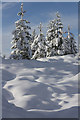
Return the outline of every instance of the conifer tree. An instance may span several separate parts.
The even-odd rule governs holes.
[[[70,32],[70,26],[68,24],[68,31],[64,33],[67,33],[67,38],[66,36],[64,44],[65,50],[65,54],[76,54],[77,52],[77,48],[76,43],[74,38],[74,34]]]
[[[56,16],[57,18],[51,21],[50,22],[48,27],[47,36],[46,38],[48,46],[47,47],[47,56],[62,55],[64,54],[63,43],[64,39],[63,34],[63,25],[61,21],[61,18],[58,12],[57,11]]]
[[[21,16],[21,20],[20,18],[19,20],[15,22],[16,27],[16,31],[15,29],[12,34],[13,34],[13,38],[12,43],[14,45],[10,48],[14,50],[11,52],[11,54],[10,58],[13,59],[30,59],[31,57],[31,51],[30,47],[31,35],[29,32],[29,30],[31,29],[27,24],[31,22],[29,22],[24,19],[23,20],[24,13],[27,11],[23,11],[23,2],[21,5],[21,12],[18,13],[19,16]]]
[[[46,56],[46,40],[44,34],[42,32],[42,25],[41,22],[39,28],[38,26],[40,33],[38,36],[38,37],[35,38],[33,43],[32,46],[33,47],[35,47],[35,51],[33,56],[32,59],[42,58]]]
[[[56,50],[57,48],[57,54],[59,55],[63,55],[64,53],[64,49],[63,44],[64,40],[63,33],[63,25],[61,21],[61,18],[58,12],[56,14],[57,19],[56,17],[56,32],[55,30],[56,35],[57,45]]]
[[[57,53],[56,49],[57,45],[56,32],[55,34],[56,26],[56,20],[55,19],[51,21],[50,22],[48,26],[48,28],[46,40],[47,44],[46,49],[46,55],[47,57],[50,56],[56,55]]]

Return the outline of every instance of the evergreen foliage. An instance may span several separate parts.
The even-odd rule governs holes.
[[[59,55],[63,55],[64,54],[63,50],[64,52],[63,47],[63,25],[61,21],[61,18],[58,12],[56,14],[57,18],[51,21],[50,22],[48,28],[46,40],[47,40],[47,45],[48,43],[49,47],[47,47],[47,52],[46,56],[49,57],[47,56]]]
[[[74,34],[70,32],[70,26],[68,24],[68,31],[64,32],[67,34],[67,37],[63,38],[65,39],[64,47],[65,45],[65,54],[76,54],[77,52],[77,48],[76,43],[74,38]]]
[[[35,48],[35,51],[33,55],[32,59],[34,59],[46,57],[46,40],[44,34],[42,32],[42,25],[41,22],[39,27],[38,27],[40,31],[40,34],[35,38],[31,48],[33,48],[31,49]]]
[[[15,29],[12,34],[13,34],[13,38],[11,39],[13,39],[11,43],[14,45],[10,48],[14,50],[12,51],[11,54],[10,58],[13,59],[30,59],[31,57],[31,53],[30,42],[32,38],[31,37],[31,33],[30,35],[29,31],[31,28],[27,25],[26,24],[26,23],[30,23],[24,19],[23,20],[23,16],[25,12],[24,10],[23,12],[23,4],[21,4],[21,12],[20,12],[17,14],[21,16],[21,19],[15,22],[16,27],[16,31]]]
[[[76,42],[75,41],[74,36],[70,31],[70,26],[68,26],[68,31],[64,33],[68,35],[65,38],[63,35],[64,31],[63,33],[63,24],[62,24],[60,15],[57,11],[56,15],[56,19],[50,21],[48,27],[46,39],[43,33],[42,32],[42,27],[43,27],[41,23],[40,22],[39,31],[40,32],[39,35],[36,35],[36,30],[34,29],[32,33],[32,36],[29,32],[29,30],[32,28],[29,26],[28,25],[30,22],[24,19],[23,20],[24,13],[27,11],[23,11],[23,2],[21,5],[21,12],[18,13],[18,16],[21,16],[21,20],[20,18],[19,20],[15,22],[16,27],[16,31],[15,29],[12,34],[13,34],[12,42],[10,42],[14,45],[10,48],[14,51],[11,52],[11,54],[10,58],[13,59],[35,59],[39,58],[48,57],[56,55],[74,54],[78,53],[77,52]]]

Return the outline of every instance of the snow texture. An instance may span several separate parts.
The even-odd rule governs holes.
[[[42,58],[46,57],[46,40],[44,35],[42,34],[44,33],[40,33],[38,36],[38,37],[35,38],[31,46],[32,52],[34,49],[34,55],[33,53],[32,59]]]
[[[23,60],[3,59],[2,68],[2,83],[3,89],[2,91],[3,95],[3,99],[2,114],[3,118],[77,118],[78,116],[78,76],[80,73],[78,73],[78,61],[77,57],[74,57],[74,55],[66,55],[64,56],[57,56],[39,59],[37,60]]]

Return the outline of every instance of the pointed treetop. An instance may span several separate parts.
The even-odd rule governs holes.
[[[23,2],[21,5],[21,11],[22,15],[21,13],[21,19],[23,19],[23,14],[24,16],[23,9]]]
[[[70,27],[70,25],[68,25],[68,30],[65,32],[63,33],[68,33],[69,37],[71,34],[74,38],[74,34],[70,32],[70,28],[73,26]]]
[[[23,3],[21,3],[21,12],[18,13],[18,16],[21,16],[21,20],[23,20],[24,13],[27,11],[23,11]]]
[[[41,22],[39,27],[38,25],[38,27],[40,31],[40,35],[42,33],[42,29],[43,27]]]
[[[68,25],[68,35],[71,34],[74,38],[74,34],[70,32],[70,25]]]
[[[57,10],[56,15],[58,17],[60,17],[59,12]]]

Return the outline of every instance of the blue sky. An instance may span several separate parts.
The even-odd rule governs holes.
[[[26,20],[30,21],[30,25],[32,28],[31,33],[34,28],[37,30],[37,34],[38,33],[38,29],[37,27],[41,21],[43,25],[43,33],[46,35],[47,28],[45,27],[48,25],[49,21],[55,18],[56,16],[55,14],[58,10],[61,16],[61,19],[64,26],[64,31],[66,31],[68,23],[69,25],[70,23],[71,28],[71,32],[75,34],[75,38],[77,39],[78,33],[78,3],[76,2],[24,2],[24,10],[26,10],[27,11],[25,15],[24,14],[24,19],[28,19]],[[2,36],[3,36],[2,40],[3,44],[2,45],[3,49],[2,50],[3,54],[9,55],[11,51],[10,49],[11,45],[12,37],[12,32],[15,28],[15,21],[16,21],[21,18],[16,14],[20,11],[21,3],[19,2],[3,2],[2,7]]]

